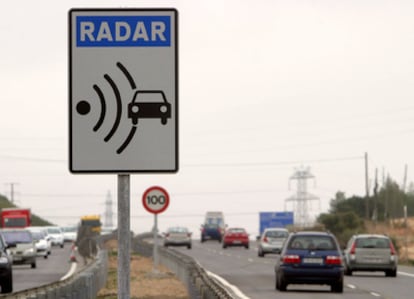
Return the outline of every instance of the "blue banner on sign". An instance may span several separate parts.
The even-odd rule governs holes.
[[[171,46],[171,35],[170,16],[76,16],[76,46],[79,47],[167,47]]]

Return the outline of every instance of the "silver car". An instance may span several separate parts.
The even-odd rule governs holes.
[[[32,268],[36,268],[36,260],[37,252],[34,240],[30,231],[26,229],[22,229],[2,229],[1,232],[7,244],[7,248],[12,256],[13,264],[19,265],[24,264],[29,264]]]
[[[263,232],[259,240],[258,249],[258,257],[264,257],[268,253],[274,253],[279,254],[285,241],[289,234],[288,230],[284,228],[266,228]]]
[[[386,276],[395,277],[397,276],[398,255],[390,238],[384,235],[370,234],[361,234],[351,237],[344,252],[345,266],[345,275],[352,275],[352,271],[384,271]]]
[[[193,248],[192,247],[192,242],[191,237],[192,233],[185,227],[170,227],[164,235],[164,245],[165,247],[172,246],[185,246],[189,249]]]

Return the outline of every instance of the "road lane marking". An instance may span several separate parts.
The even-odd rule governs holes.
[[[61,278],[60,277],[60,281],[62,281],[73,275],[76,270],[77,266],[77,263],[76,262],[72,262],[71,265],[71,267],[69,271]]]
[[[404,272],[398,271],[398,274],[401,275],[410,277],[414,277],[414,274]]]
[[[376,297],[380,297],[381,295],[377,293],[373,292],[370,292],[370,294]]]
[[[221,277],[213,273],[206,270],[207,274],[217,280],[222,284],[228,288],[240,299],[250,299],[250,297],[248,297],[241,292],[237,287],[231,284]]]
[[[352,289],[356,289],[356,286],[354,285],[348,284],[347,286]]]

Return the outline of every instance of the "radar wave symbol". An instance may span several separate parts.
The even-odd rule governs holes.
[[[105,74],[104,78],[111,88],[114,94],[116,102],[116,116],[113,124],[110,130],[104,138],[105,142],[109,142],[116,132],[119,126],[121,121],[122,111],[122,101],[121,94],[116,84],[109,74]],[[106,115],[107,109],[106,100],[105,96],[100,87],[94,83],[93,88],[97,95],[99,99],[101,109],[99,117],[96,123],[92,128],[94,132],[97,132],[101,127],[104,122]],[[115,152],[120,155],[127,147],[129,145],[135,134],[137,129],[136,125],[133,124],[131,128],[129,133],[124,141]],[[136,90],[136,84],[128,70],[119,62],[117,62],[117,66],[121,71],[128,81],[130,85],[132,90]],[[76,107],[78,114],[85,115],[89,113],[91,109],[89,102],[83,100],[78,103]]]

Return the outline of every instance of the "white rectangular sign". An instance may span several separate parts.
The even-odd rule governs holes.
[[[174,9],[70,9],[69,16],[69,169],[74,173],[99,173],[178,172],[178,12]]]

